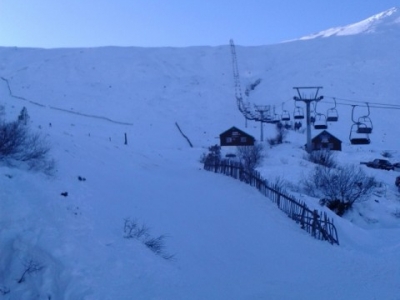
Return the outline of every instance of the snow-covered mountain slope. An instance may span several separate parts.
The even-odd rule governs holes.
[[[326,211],[336,222],[341,246],[315,240],[253,188],[224,176],[203,171],[198,160],[208,147],[219,142],[218,135],[234,125],[259,138],[260,124],[250,121],[247,127],[236,105],[229,45],[217,47],[161,48],[110,47],[83,49],[34,49],[0,48],[0,104],[5,106],[7,120],[15,119],[24,105],[29,110],[31,128],[47,137],[57,164],[54,177],[2,165],[0,171],[0,298],[11,299],[318,299],[323,295],[324,299],[398,299],[400,271],[397,261],[400,253],[400,196],[393,183],[398,172],[364,169],[383,183],[380,191],[342,219],[319,205],[317,200],[300,193],[299,183],[312,169],[313,165],[304,158],[305,134],[289,131],[286,144],[266,149],[266,158],[260,171],[266,179],[284,178],[297,196],[316,209]],[[295,86],[322,86],[321,94],[326,97],[316,107],[317,112],[325,112],[336,103],[340,122],[328,124],[328,130],[342,140],[343,151],[337,154],[339,163],[355,163],[380,157],[383,151],[392,153],[391,162],[400,161],[397,131],[400,105],[398,30],[378,34],[337,36],[259,47],[237,47],[238,63],[243,89],[261,78],[261,83],[244,99],[250,103],[275,106],[277,114],[294,110]],[[173,260],[167,260],[148,249],[141,239],[124,239],[124,221],[127,217],[147,226],[150,238],[165,235],[165,255],[175,255]],[[367,101],[374,127],[370,145],[354,146],[348,142],[354,105],[353,119],[367,114]],[[29,262],[37,262],[40,270],[27,275],[24,282],[17,283]],[[266,123],[264,137],[274,137],[275,127]],[[192,149],[177,129],[176,122],[192,142]]]
[[[393,31],[399,31],[400,25],[400,11],[398,7],[394,7],[386,11],[379,13],[364,20],[356,23],[345,26],[336,27],[313,34],[300,38],[300,40],[304,40],[316,38],[320,37],[341,36],[361,34],[375,33]]]

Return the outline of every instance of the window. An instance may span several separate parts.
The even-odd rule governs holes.
[[[329,143],[329,136],[325,135],[324,135],[320,137],[321,143]]]
[[[241,137],[240,140],[241,143],[246,143],[247,142],[247,138],[245,137]]]
[[[226,143],[232,143],[232,138],[230,137],[226,137]]]

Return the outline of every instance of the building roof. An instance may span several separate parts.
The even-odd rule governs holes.
[[[254,137],[247,133],[241,130],[234,126],[229,129],[220,134],[220,136],[224,135],[230,133],[228,132],[236,131],[241,135],[245,135],[250,137],[254,139]]]
[[[337,137],[325,130],[324,130],[312,138],[312,142],[313,141],[320,137],[320,136],[327,135],[341,142],[341,140],[337,138]]]

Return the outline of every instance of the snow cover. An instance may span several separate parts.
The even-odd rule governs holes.
[[[400,299],[400,217],[400,195],[393,184],[398,172],[363,168],[382,183],[382,188],[367,201],[359,204],[343,218],[339,218],[302,192],[298,183],[312,170],[312,164],[304,159],[305,133],[290,132],[286,144],[266,149],[267,157],[259,170],[266,179],[284,178],[295,195],[311,207],[328,213],[335,221],[340,241],[339,247],[314,239],[253,188],[227,177],[202,170],[199,159],[209,146],[216,144],[220,133],[234,125],[259,139],[261,126],[253,121],[246,124],[236,106],[229,46],[215,47],[161,48],[112,47],[77,49],[36,49],[0,48],[0,98],[8,120],[15,119],[23,107],[27,107],[32,128],[42,133],[52,145],[51,155],[57,161],[56,174],[52,176],[3,165],[0,170],[0,299],[265,299]],[[381,157],[384,151],[392,154],[391,162],[400,161],[398,135],[400,59],[398,55],[400,28],[395,24],[383,34],[341,36],[257,47],[236,47],[242,88],[261,78],[260,83],[246,100],[253,104],[275,105],[276,113],[294,110],[295,86],[322,86],[321,94],[325,96],[316,109],[325,112],[336,100],[340,122],[329,124],[328,130],[341,140],[343,151],[336,154],[340,163],[355,163]],[[124,239],[124,221],[127,217],[147,226],[152,237],[165,235],[165,255],[174,255],[173,259],[166,259],[149,250],[140,239]],[[352,105],[356,105],[354,113],[356,117],[368,114],[365,102],[369,102],[374,128],[369,146],[354,146],[349,143]],[[37,262],[43,269],[27,275],[25,282],[17,283],[29,261]],[[265,124],[264,137],[273,137],[275,133],[273,125]],[[177,130],[176,122],[193,143],[193,149]],[[129,144],[123,145],[125,133]],[[235,149],[224,149],[225,154]]]
[[[320,37],[327,37],[336,35],[339,36],[352,35],[365,33],[382,32],[380,31],[386,32],[391,26],[393,30],[394,25],[398,27],[400,26],[400,12],[398,8],[394,7],[393,8],[375,15],[360,22],[355,23],[350,25],[337,27],[322,31],[315,34],[310,35],[300,38],[300,40],[305,40]]]

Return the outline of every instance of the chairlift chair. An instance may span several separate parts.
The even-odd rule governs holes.
[[[327,110],[327,121],[330,122],[337,122],[338,120],[338,112],[336,108],[336,100],[337,99],[333,98],[334,102],[334,107]]]
[[[316,116],[316,118],[314,124],[314,129],[321,130],[327,129],[328,128],[327,123],[326,116],[323,114],[318,113]]]
[[[265,115],[263,115],[261,119],[260,117],[260,121],[266,123],[270,123],[270,122],[272,119],[271,115],[269,114]]]
[[[359,125],[360,124],[354,123],[351,127],[349,138],[352,145],[363,145],[370,144],[371,140],[370,142],[369,134],[367,133],[361,133],[358,131]]]
[[[290,116],[289,111],[288,113],[285,109],[282,113],[281,118],[282,121],[290,121]]]
[[[271,118],[271,121],[270,119],[269,123],[276,124],[281,121],[281,116],[275,112],[275,106],[273,106],[272,113],[270,114]]]
[[[337,122],[338,120],[338,113],[336,109],[334,108],[330,108],[332,109],[328,109],[327,114],[327,121],[330,122]]]
[[[369,118],[370,112],[370,108],[368,102],[366,102],[366,104],[368,111],[367,115],[363,116],[358,118],[358,123],[357,121],[358,127],[357,132],[360,133],[365,133],[367,134],[372,133],[373,126],[372,123],[371,119]]]
[[[293,113],[293,118],[297,120],[302,119],[304,119],[304,111],[302,107],[296,106]]]
[[[357,126],[358,124],[357,131],[359,133],[363,133],[368,134],[372,133],[373,125],[372,127],[372,122],[370,118],[366,116],[365,116],[358,118],[358,121]]]
[[[280,122],[281,120],[280,121],[280,116],[278,114],[274,114],[274,116],[273,116],[271,121],[270,123],[276,124]]]

